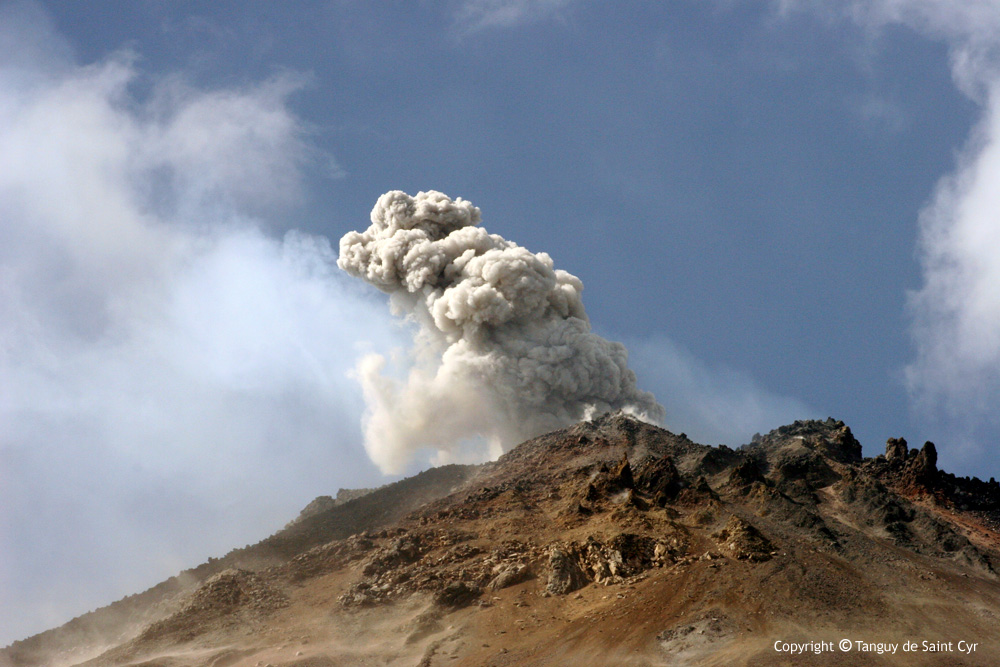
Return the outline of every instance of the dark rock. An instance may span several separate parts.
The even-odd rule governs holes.
[[[338,505],[338,503],[328,494],[323,496],[319,496],[313,500],[302,509],[298,517],[288,525],[320,513]]]
[[[718,473],[731,466],[738,460],[740,455],[729,447],[721,447],[710,448],[705,452],[697,466],[697,472],[710,475]]]
[[[766,481],[757,464],[751,458],[746,458],[737,466],[731,472],[727,482],[729,486],[739,489],[747,489],[756,482],[764,484]]]
[[[718,495],[713,491],[707,480],[704,476],[700,476],[694,485],[693,490],[697,493],[702,494],[714,499],[718,499]]]
[[[862,459],[862,447],[852,433],[849,427],[840,422],[835,422],[837,427],[818,440],[817,448],[820,452],[841,463],[859,463]]]
[[[584,500],[593,503],[625,491],[629,491],[635,488],[635,483],[631,467],[626,454],[622,458],[613,471],[609,469],[606,463],[602,463],[598,469],[596,475],[588,483],[583,495]]]
[[[681,489],[681,477],[670,456],[663,456],[658,458],[649,457],[640,464],[638,474],[635,480],[635,487],[651,495],[656,505],[662,506],[676,498]]]
[[[832,469],[825,457],[820,454],[814,452],[785,459],[777,464],[774,474],[779,484],[783,486],[795,481],[804,481],[808,487],[821,488],[829,485],[840,479],[840,475]]]
[[[908,451],[907,441],[903,438],[888,438],[886,445],[885,459],[890,462],[895,461],[905,461],[908,455]]]
[[[434,603],[439,606],[457,609],[466,606],[482,593],[479,588],[468,584],[462,581],[455,581],[448,584],[434,595]]]
[[[636,573],[649,568],[657,554],[656,551],[657,541],[650,537],[627,533],[621,533],[613,538],[609,546],[620,555],[621,561],[627,573]]]
[[[599,584],[622,583],[629,577],[639,574],[653,567],[659,567],[676,561],[679,556],[686,552],[687,546],[681,535],[675,534],[664,539],[660,539],[629,533],[621,533],[605,544],[591,535],[580,549],[579,561],[585,576]]]
[[[409,564],[419,559],[425,550],[424,546],[414,537],[405,535],[396,539],[389,545],[376,551],[365,565],[362,573],[367,576],[380,574],[390,569]]]
[[[188,641],[209,631],[213,624],[249,625],[257,623],[278,609],[288,606],[289,601],[284,592],[273,586],[261,574],[246,570],[231,568],[213,575],[202,584],[180,610],[146,627],[138,637],[138,641],[149,641],[169,639],[176,641]]]
[[[935,446],[932,442],[927,441],[914,459],[914,468],[917,478],[925,481],[931,479],[937,471],[936,465],[937,461],[937,454]]]
[[[718,494],[713,490],[704,476],[700,476],[693,485],[683,489],[678,496],[678,502],[689,505],[701,504],[708,500],[719,500]]]
[[[770,461],[776,455],[782,459],[797,447],[808,449],[823,457],[842,463],[857,463],[862,461],[862,450],[860,444],[853,435],[849,427],[841,421],[830,418],[825,421],[807,420],[780,427],[753,442],[746,449],[764,456]]]
[[[615,472],[614,481],[621,489],[632,489],[635,485],[632,470],[627,455],[623,455],[622,459],[619,464]]]
[[[337,540],[318,547],[313,548],[293,558],[288,565],[288,574],[291,581],[296,582],[328,572],[332,571],[361,558],[368,554],[374,547],[372,540],[364,534],[358,534],[344,540]]]
[[[628,489],[625,504],[640,510],[644,511],[649,509],[649,503],[644,499],[633,489]]]

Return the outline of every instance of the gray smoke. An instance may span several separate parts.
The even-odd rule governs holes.
[[[363,232],[349,232],[340,241],[339,267],[390,294],[392,309],[417,325],[412,354],[406,363],[404,379],[386,374],[387,359],[377,353],[363,357],[356,370],[368,404],[364,443],[373,461],[385,472],[398,472],[420,448],[436,450],[436,462],[497,456],[508,447],[527,438],[611,410],[623,410],[650,421],[661,421],[665,412],[650,393],[637,389],[635,374],[628,368],[626,347],[593,334],[581,299],[582,281],[565,271],[555,269],[549,254],[531,252],[480,227],[481,211],[469,202],[432,191],[411,196],[397,190],[381,195],[371,214],[372,225]]]

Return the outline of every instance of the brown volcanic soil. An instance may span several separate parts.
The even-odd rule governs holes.
[[[707,447],[623,415],[610,415],[528,441],[489,465],[439,468],[337,505],[322,503],[270,539],[201,566],[148,591],[0,651],[0,666],[73,665],[320,667],[347,665],[1000,665],[1000,533],[1000,484],[955,478],[937,470],[933,445],[918,452],[891,440],[886,456],[862,460],[860,446],[842,422],[799,422],[776,430],[741,450]],[[853,644],[849,653],[836,648],[841,639],[874,643],[917,642],[917,652],[880,653]],[[834,642],[821,654],[792,655],[774,649],[775,642]],[[979,644],[971,654],[959,651],[959,640]],[[952,643],[929,653],[922,641]]]

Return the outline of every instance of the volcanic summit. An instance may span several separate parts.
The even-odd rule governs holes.
[[[319,499],[281,531],[248,548],[235,550],[154,587],[0,651],[2,667],[111,666],[314,667],[373,664],[410,665],[1000,665],[1000,485],[939,471],[934,444],[911,450],[904,439],[889,439],[885,454],[867,459],[849,427],[839,420],[800,421],[773,431],[738,449],[703,445],[618,412],[524,441],[493,462],[475,466],[446,465],[377,489]]]

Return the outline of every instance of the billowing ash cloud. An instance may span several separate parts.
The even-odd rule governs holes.
[[[403,381],[385,374],[386,358],[375,354],[363,358],[357,371],[367,399],[366,447],[374,462],[386,471],[397,471],[421,448],[437,449],[439,462],[469,456],[498,455],[504,448],[526,438],[610,410],[623,409],[648,420],[661,421],[665,412],[650,393],[637,389],[635,375],[628,367],[626,347],[593,334],[581,299],[582,281],[565,271],[555,269],[549,254],[531,252],[480,227],[480,210],[469,202],[432,191],[411,196],[396,190],[380,197],[371,214],[372,225],[363,232],[350,232],[341,239],[339,267],[390,294],[393,310],[417,323],[414,357]]]

